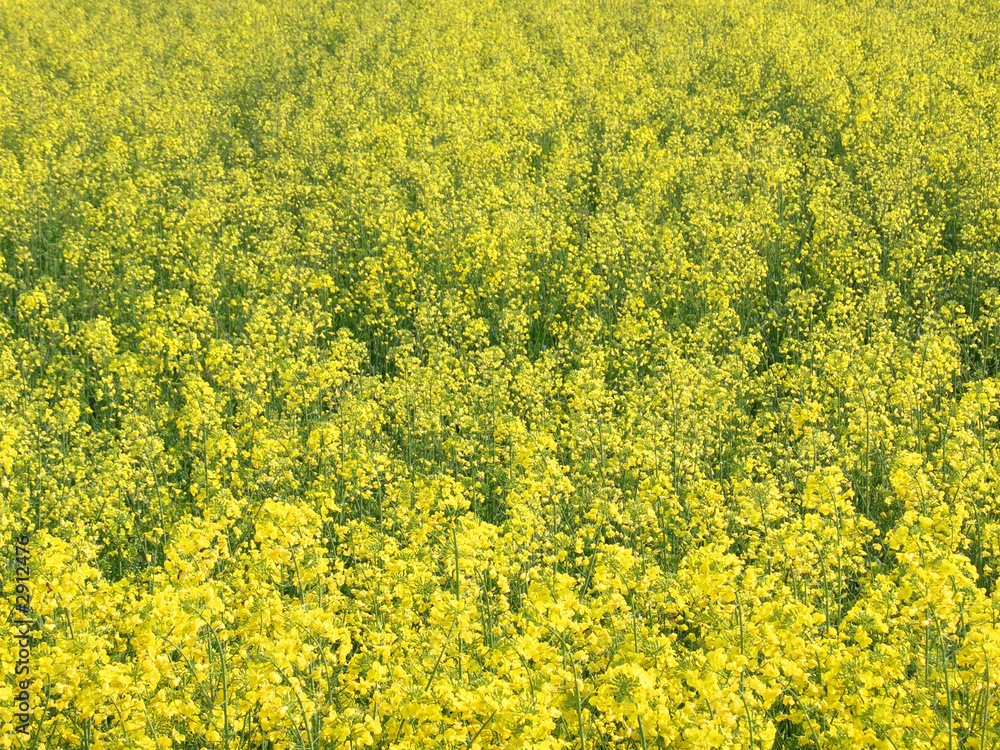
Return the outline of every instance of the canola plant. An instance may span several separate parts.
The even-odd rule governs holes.
[[[786,748],[994,750],[1000,746],[1000,494],[1000,129],[1000,3],[981,0],[0,0],[0,556],[8,615],[0,645],[0,748],[115,750]]]

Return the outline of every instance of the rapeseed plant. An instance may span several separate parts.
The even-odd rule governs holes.
[[[9,637],[0,642],[0,748],[134,749],[685,748],[997,748],[1000,680],[997,331],[1000,293],[996,2],[673,0],[316,3],[0,0],[0,541],[8,566]],[[16,584],[20,536],[30,535],[30,605]],[[27,678],[19,672],[21,615],[32,638]],[[16,716],[24,689],[30,709],[26,725]]]

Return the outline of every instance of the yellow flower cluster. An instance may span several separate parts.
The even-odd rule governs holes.
[[[31,536],[30,721],[22,731],[14,625],[0,642],[0,747],[103,750],[764,749],[989,750],[1000,747],[1000,346],[1000,152],[997,0],[424,0],[224,0],[0,0],[0,556],[13,561],[17,538]]]

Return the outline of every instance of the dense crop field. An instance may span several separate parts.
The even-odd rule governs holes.
[[[7,617],[0,643],[0,748],[115,750],[777,748],[1000,749],[1000,422],[1000,3],[989,0],[0,0],[0,546]]]

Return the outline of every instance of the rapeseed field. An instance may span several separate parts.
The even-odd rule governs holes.
[[[529,750],[768,748],[1000,749],[1000,380],[1000,2],[982,0],[0,0],[0,551],[6,619],[0,644],[0,748],[112,750]]]

